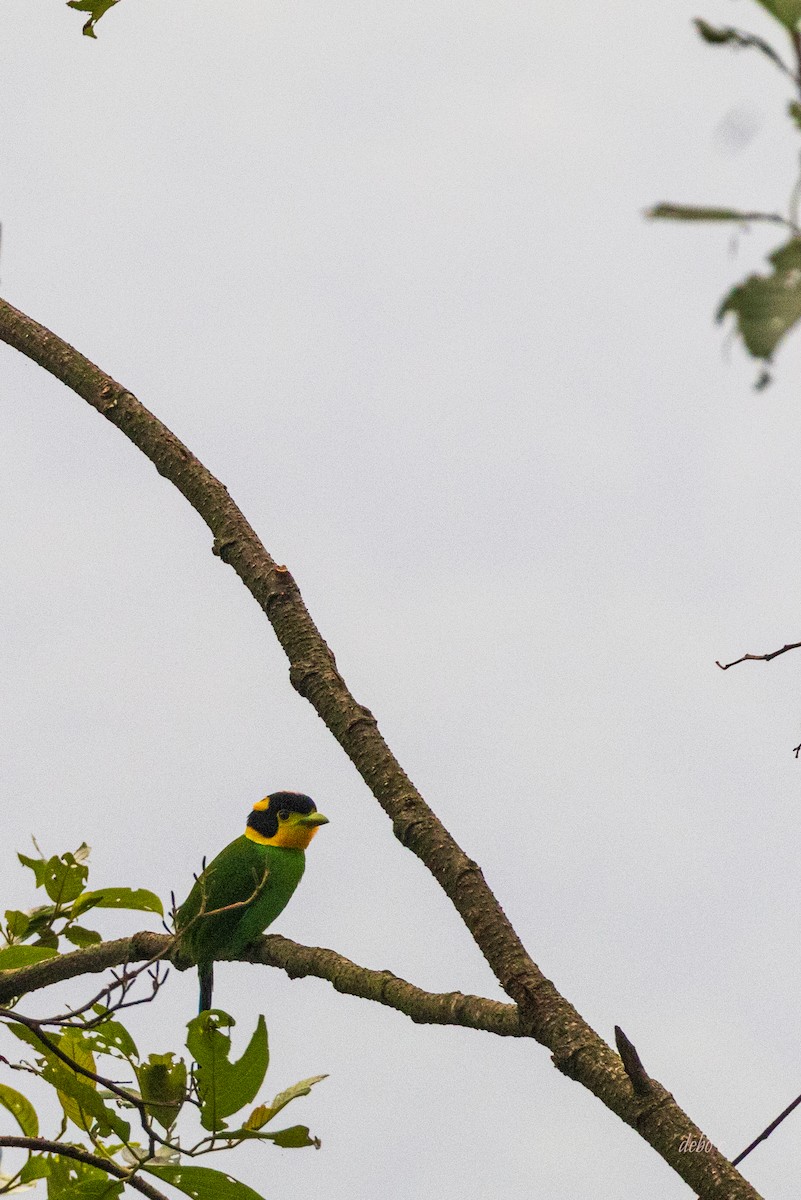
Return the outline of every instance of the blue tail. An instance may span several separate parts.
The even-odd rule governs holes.
[[[198,970],[200,988],[199,1007],[199,1014],[212,1008],[213,977],[213,962],[199,963]]]

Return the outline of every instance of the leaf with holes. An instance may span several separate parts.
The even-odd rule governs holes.
[[[65,905],[75,900],[82,893],[88,874],[88,868],[85,864],[77,862],[72,853],[66,853],[60,856],[53,856],[47,861],[44,876],[44,885],[48,895],[56,904]]]
[[[163,905],[158,896],[146,889],[132,889],[124,887],[111,887],[83,893],[78,896],[72,909],[73,915],[77,916],[89,908],[97,907],[154,912],[163,917]]]
[[[238,1181],[231,1176],[210,1168],[194,1166],[147,1165],[144,1170],[183,1192],[194,1200],[265,1200],[262,1196],[246,1185]]]
[[[103,1171],[93,1166],[66,1157],[53,1155],[50,1159],[50,1168],[48,1178],[48,1200],[109,1200],[122,1194],[123,1183],[112,1179]]]
[[[197,1081],[201,1104],[201,1122],[207,1130],[218,1130],[225,1127],[224,1119],[236,1112],[254,1099],[263,1081],[269,1062],[268,1040],[264,1016],[259,1017],[256,1029],[242,1057],[236,1062],[230,1062],[231,1038],[221,1030],[234,1026],[234,1019],[218,1009],[202,1013],[188,1023],[187,1047],[198,1066]]]
[[[85,36],[96,38],[94,27],[106,12],[118,2],[118,0],[67,0],[67,5],[77,10],[89,13],[89,19],[85,22],[82,31]]]

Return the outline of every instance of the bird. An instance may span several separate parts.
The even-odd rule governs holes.
[[[309,796],[300,793],[279,790],[256,802],[248,817],[244,833],[229,844],[202,870],[188,896],[175,913],[175,926],[182,954],[198,967],[200,989],[199,1014],[212,1009],[213,962],[223,954],[235,957],[254,941],[281,913],[292,896],[304,872],[306,849],[320,827],[329,822]]]

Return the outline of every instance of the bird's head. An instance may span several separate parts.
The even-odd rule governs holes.
[[[248,838],[260,844],[295,849],[305,850],[321,825],[328,823],[328,818],[318,812],[314,803],[308,796],[298,793],[282,791],[268,796],[256,802],[248,818],[245,834]]]

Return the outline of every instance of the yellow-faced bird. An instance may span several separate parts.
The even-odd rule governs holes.
[[[211,1008],[213,982],[213,962],[224,953],[236,956],[255,940],[281,913],[294,892],[303,874],[305,863],[304,851],[320,826],[329,822],[307,795],[281,790],[256,802],[248,818],[245,832],[223,849],[198,877],[189,895],[176,914],[176,930],[181,936],[181,949],[198,967],[200,986],[200,1013]]]

